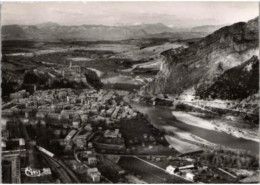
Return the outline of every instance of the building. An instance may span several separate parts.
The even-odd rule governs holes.
[[[89,148],[93,148],[93,143],[92,142],[88,142],[87,147]]]
[[[182,170],[191,169],[195,168],[194,164],[190,164],[192,165],[188,165],[180,167],[179,166],[179,170]]]
[[[2,131],[1,132],[2,138],[4,138],[8,139],[10,135],[10,134],[9,130],[4,130],[2,125]]]
[[[86,130],[90,132],[92,131],[92,126],[89,124],[88,124],[83,128]]]
[[[61,117],[67,119],[71,118],[72,117],[76,114],[76,111],[74,110],[62,110],[61,113]]]
[[[75,135],[77,131],[75,130],[71,130],[67,136],[66,135],[65,140],[69,141],[70,140],[71,140],[74,135]]]
[[[177,172],[177,168],[176,168],[171,165],[170,165],[166,167],[166,172],[172,175],[176,173]]]
[[[124,138],[107,138],[100,136],[102,135],[98,135],[94,137],[92,141],[95,148],[99,150],[106,150],[121,151],[125,151],[126,147],[125,149],[125,143]]]
[[[38,111],[36,114],[36,118],[45,118],[47,114],[47,112],[43,111]]]
[[[11,184],[12,182],[12,173],[10,172],[12,172],[11,168],[12,170],[11,164],[12,166],[11,160],[5,160],[3,159],[1,164],[2,168],[2,183],[5,184]]]
[[[60,114],[56,113],[48,113],[47,117],[53,119],[61,119],[61,118]]]
[[[26,95],[27,97],[29,93],[28,93],[24,90],[23,90],[13,93],[10,94],[10,99],[12,100],[17,99],[21,99],[26,97]]]
[[[247,183],[245,184],[254,183],[259,183],[259,178],[260,180],[259,173],[258,171],[257,173],[255,173],[251,176],[245,178],[239,181],[241,183]]]
[[[194,181],[194,177],[195,175],[189,172],[185,174],[185,178],[191,181]]]
[[[24,138],[19,138],[19,144],[20,148],[25,148],[25,142]]]
[[[82,157],[85,158],[87,158],[91,155],[93,155],[93,152],[90,150],[86,150],[88,151],[84,151],[82,154]]]
[[[117,106],[113,112],[111,116],[111,118],[112,118],[116,119],[119,111],[120,110],[120,106]]]
[[[89,155],[88,158],[88,165],[92,166],[96,166],[97,164],[97,159],[95,155],[93,154],[91,155]]]
[[[96,183],[100,182],[100,178],[101,174],[98,170],[97,168],[89,168],[87,172],[88,174],[91,178],[94,183]]]
[[[81,148],[84,148],[82,147],[86,146],[87,142],[87,140],[91,134],[91,132],[83,131],[83,134],[82,132],[75,136],[75,138],[73,139],[77,146]]]
[[[2,110],[2,116],[13,116],[13,111],[10,109],[6,109]]]
[[[85,113],[80,115],[82,123],[87,123],[88,121],[88,115],[86,113],[88,112],[83,112]]]
[[[121,133],[119,133],[119,129],[115,129],[114,131],[111,131],[107,129],[104,133],[104,137],[107,138],[121,138]]]
[[[85,168],[83,164],[78,162],[75,160],[71,160],[69,161],[68,161],[72,167],[73,170],[78,172],[79,171],[86,169]]]
[[[66,151],[68,152],[72,150],[73,145],[73,141],[69,140],[66,145],[65,147],[65,151]]]
[[[7,183],[14,184],[21,184],[21,171],[20,166],[21,168],[20,159],[20,158],[18,154],[8,154],[8,156],[2,156],[2,164],[4,171],[3,169],[3,174],[8,176],[9,177],[4,177],[3,175],[3,181]],[[8,165],[5,165],[6,164]]]
[[[67,92],[65,91],[60,91],[59,93],[58,91],[58,96],[60,99],[67,98]]]
[[[3,151],[6,150],[6,141],[1,140],[3,141],[1,141],[1,146]]]
[[[79,128],[81,124],[81,123],[80,119],[73,119],[72,126],[74,128]]]

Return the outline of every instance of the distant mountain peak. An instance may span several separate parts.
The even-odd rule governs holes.
[[[229,25],[227,24],[224,24],[220,25],[206,25],[198,26],[191,28],[191,31],[197,32],[201,32],[210,33],[208,34],[212,33],[217,30],[223,27]]]
[[[37,24],[36,26],[40,28],[47,27],[56,27],[60,26],[58,23],[54,22],[45,22],[43,23]]]
[[[160,34],[168,32],[174,32],[173,29],[161,23],[151,24],[132,25],[118,26],[94,25],[84,25],[64,26],[54,22],[46,22],[41,24],[33,25],[16,25],[12,27],[7,25],[2,27],[2,32],[4,36],[3,39],[6,40],[26,39],[35,40],[53,40],[68,39],[89,40],[93,41],[98,40],[120,40],[144,38],[148,38],[154,34]]]

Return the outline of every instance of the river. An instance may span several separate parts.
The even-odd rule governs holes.
[[[210,142],[231,148],[236,149],[241,149],[250,151],[253,154],[258,154],[259,152],[259,143],[254,141],[241,138],[235,137],[229,134],[212,130],[205,129],[187,124],[184,123],[176,119],[172,114],[172,110],[168,107],[163,107],[150,105],[145,103],[141,103],[131,102],[131,105],[141,112],[147,115],[152,124],[157,126],[157,128],[168,127],[174,128],[175,132],[185,132],[190,133],[206,140]],[[124,90],[131,91],[132,88],[129,83],[125,83],[126,87]],[[120,76],[117,76],[116,79],[121,80]]]
[[[199,127],[189,125],[182,122],[178,120],[172,115],[172,111],[170,108],[166,107],[162,107],[149,105],[144,103],[140,103],[132,102],[131,105],[141,112],[147,115],[152,124],[157,126],[159,128],[165,126],[169,126],[175,128],[176,131],[183,131],[188,132],[204,139],[211,142],[235,149],[239,149],[248,150],[252,153],[254,154],[258,154],[259,152],[259,143],[253,141],[235,137],[225,133],[211,130],[204,129]]]

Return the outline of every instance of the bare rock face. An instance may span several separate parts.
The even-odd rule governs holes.
[[[246,27],[245,38],[249,40],[254,40],[258,39],[258,17],[256,18],[251,20],[247,23]]]
[[[197,95],[201,97],[202,98],[225,99],[234,100],[239,99],[243,99],[249,96],[258,92],[259,80],[259,61],[257,56],[253,56],[252,58],[238,66],[232,68],[226,71],[220,76],[216,79],[216,80],[209,88],[205,89],[202,87],[198,87],[197,91]]]
[[[192,45],[188,48],[177,51],[170,50],[162,53],[165,58],[160,71],[154,80],[146,88],[149,92],[156,94],[162,93],[179,94],[188,89],[193,88],[197,89],[202,86],[206,89],[210,87],[218,78],[220,76],[230,69],[240,65],[250,59],[254,55],[259,56],[258,35],[258,17],[246,23],[245,22],[241,22],[228,26],[222,28],[204,38]]]

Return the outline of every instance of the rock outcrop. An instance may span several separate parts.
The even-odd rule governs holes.
[[[239,99],[243,99],[249,96],[258,92],[259,80],[259,61],[257,56],[253,56],[252,58],[238,66],[232,68],[224,72],[224,74],[217,78],[217,79],[209,88],[205,89],[197,89],[197,95],[201,97],[202,98],[225,99],[234,100]]]
[[[219,79],[221,75],[224,75],[226,71],[242,64],[247,61],[255,55],[259,56],[258,35],[258,17],[247,22],[241,22],[228,26],[222,28],[193,44],[188,48],[179,50],[169,50],[162,53],[165,58],[160,71],[154,80],[145,88],[153,94],[165,93],[174,94],[180,94],[186,90],[194,87],[196,92],[200,89],[208,89]]]

